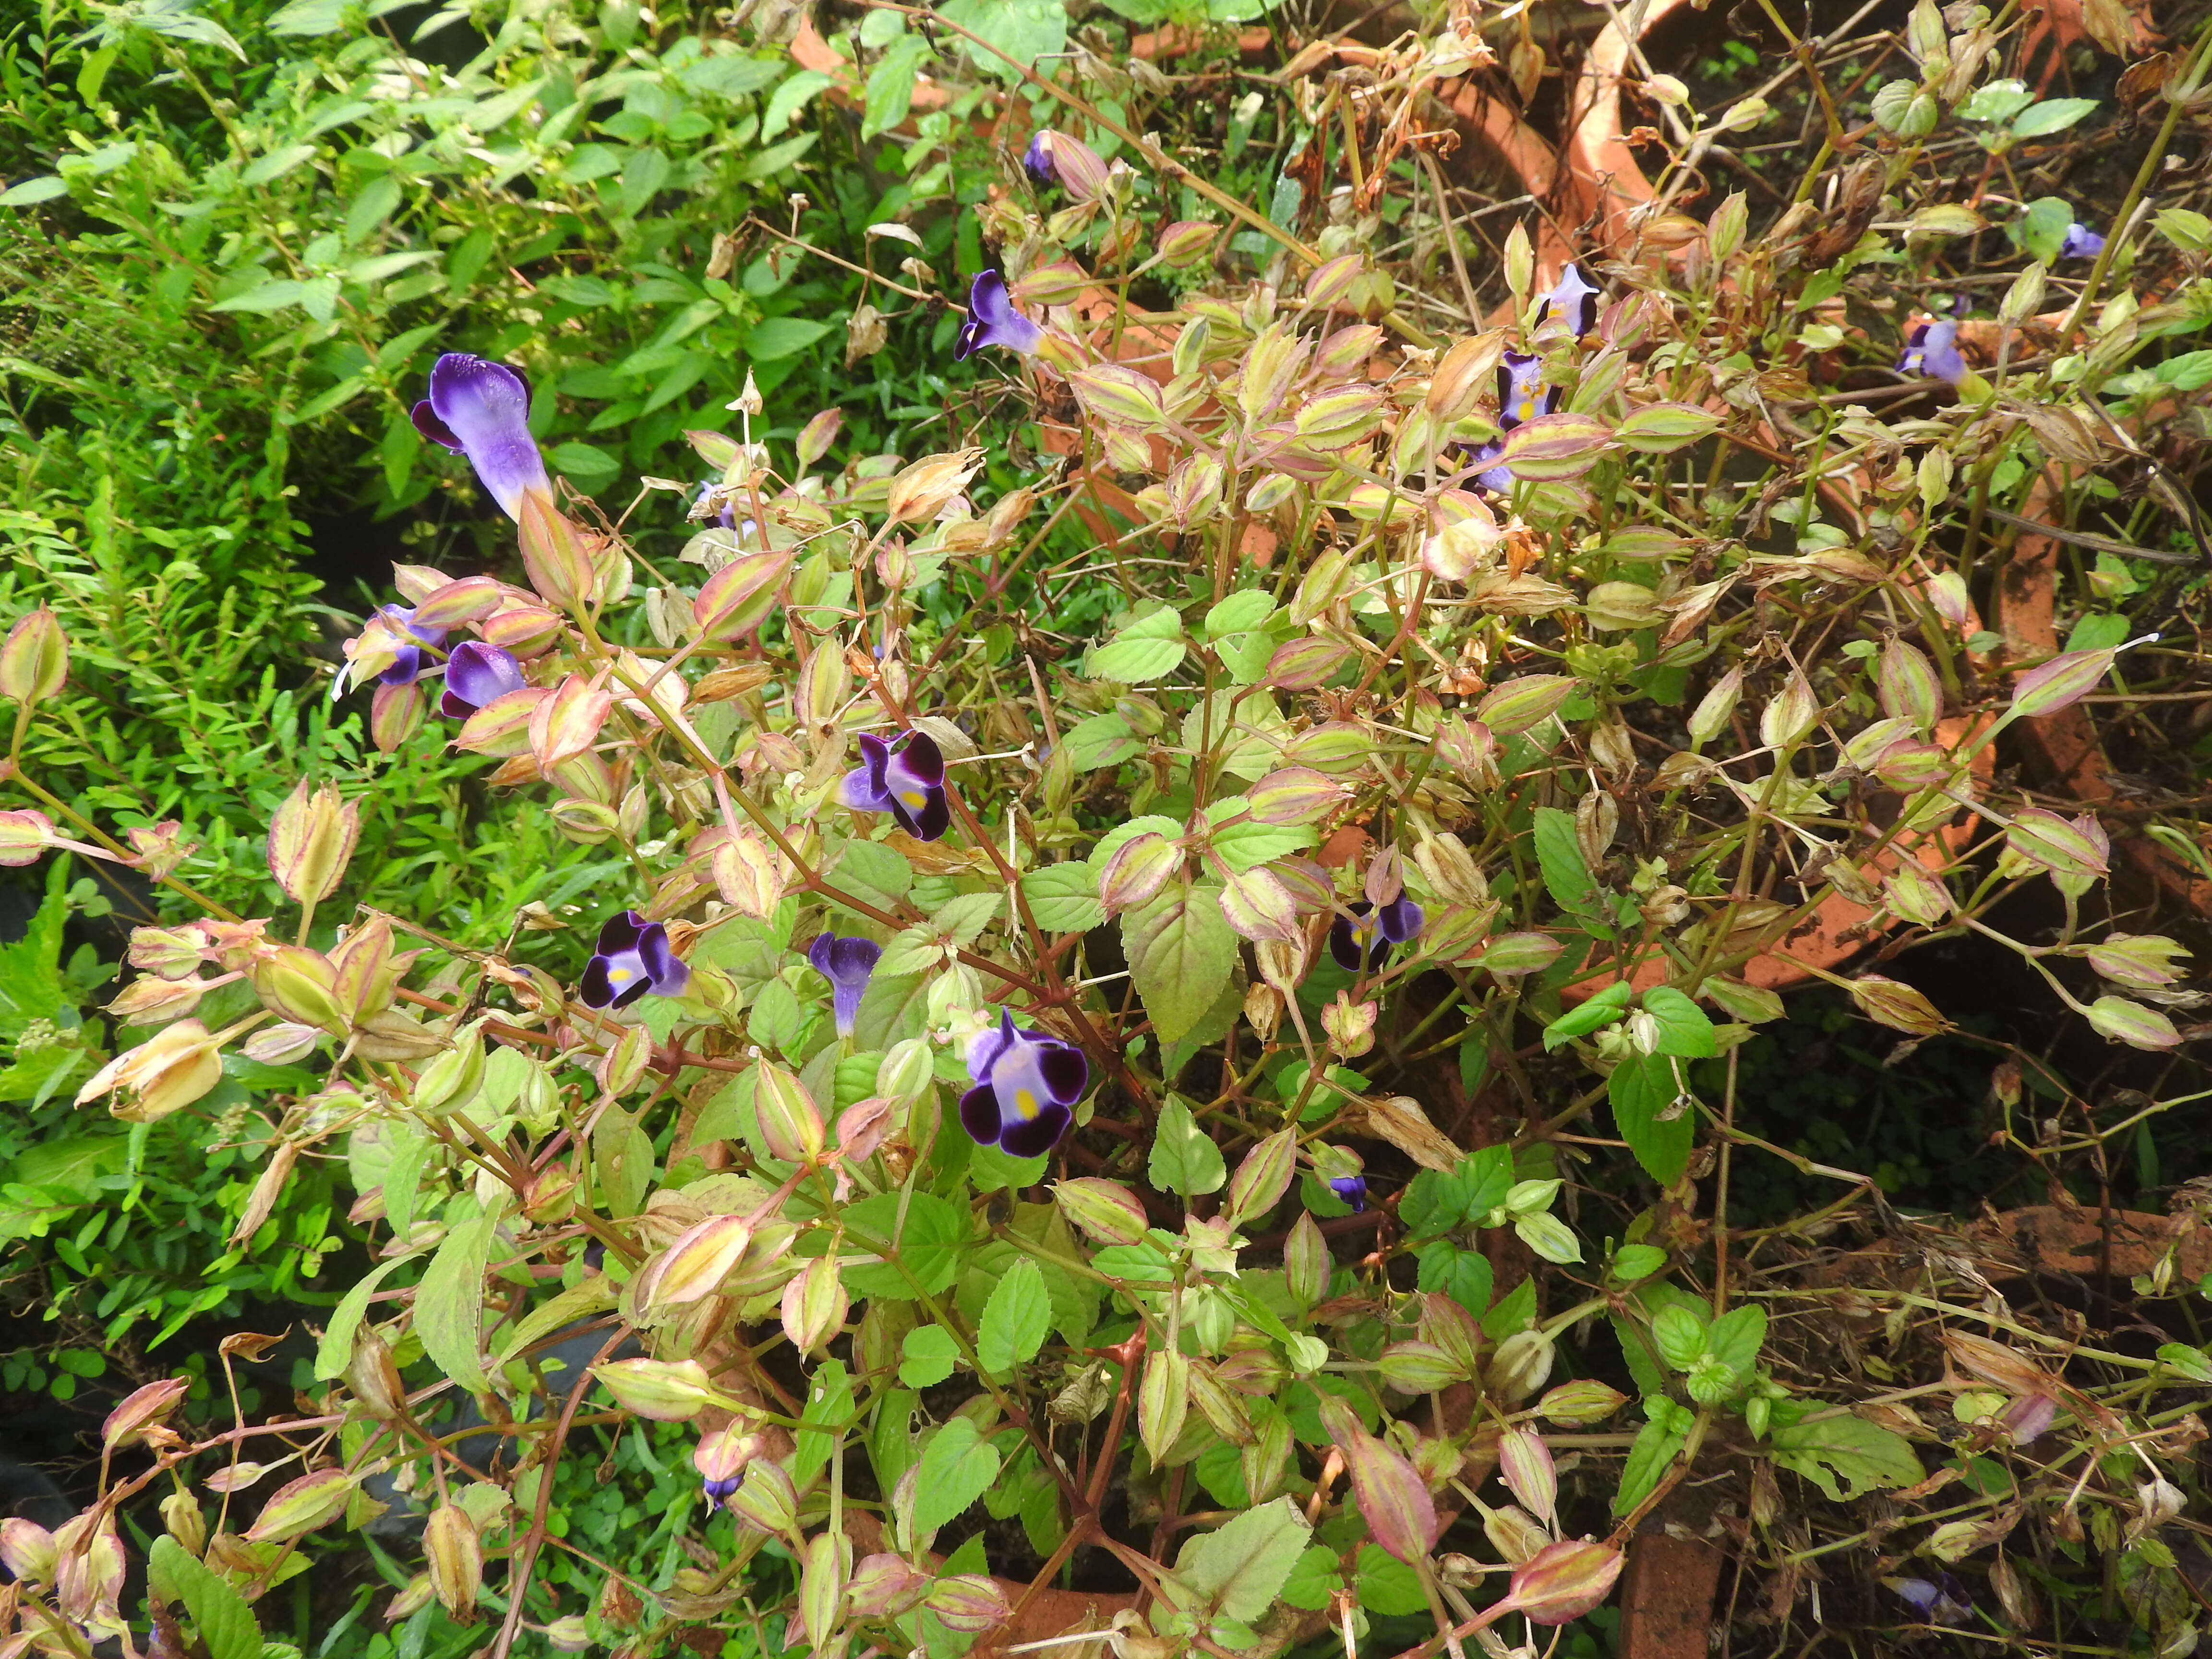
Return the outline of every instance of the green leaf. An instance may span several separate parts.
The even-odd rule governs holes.
[[[570,479],[587,494],[611,483],[621,470],[621,462],[601,448],[577,441],[570,441],[553,447],[547,454],[555,469]]]
[[[1097,872],[1086,860],[1072,860],[1040,866],[1022,875],[1020,887],[1033,920],[1041,929],[1054,933],[1085,932],[1102,925],[1106,920],[1105,908],[1097,897]]]
[[[1368,1612],[1389,1616],[1407,1616],[1425,1611],[1429,1603],[1413,1568],[1374,1543],[1361,1544],[1355,1562],[1354,1592],[1360,1607]]]
[[[951,1284],[957,1271],[959,1253],[969,1236],[968,1212],[931,1193],[881,1194],[844,1206],[842,1215],[857,1248],[866,1251],[895,1244],[898,1256],[927,1294],[935,1295]],[[914,1297],[915,1287],[889,1263],[848,1265],[843,1273],[844,1283],[854,1297],[879,1297],[903,1300]]]
[[[964,1511],[994,1483],[1002,1462],[997,1449],[981,1438],[972,1419],[955,1416],[936,1432],[923,1451],[916,1474],[912,1524],[913,1540],[917,1545]]]
[[[1547,1053],[1575,1037],[1589,1035],[1614,1022],[1625,1014],[1632,994],[1632,987],[1626,980],[1607,986],[1545,1027],[1541,1035]]]
[[[1594,937],[1609,939],[1613,935],[1598,904],[1594,878],[1582,854],[1573,814],[1558,808],[1534,808],[1534,838],[1544,884],[1553,902],[1563,911],[1583,919]]]
[[[1713,1057],[1718,1052],[1711,1021],[1685,993],[1673,987],[1662,985],[1644,993],[1641,1007],[1652,1017],[1659,1029],[1658,1054],[1689,1058]]]
[[[833,324],[817,319],[783,316],[763,319],[754,325],[747,337],[745,354],[755,363],[764,363],[794,356],[832,331]]]
[[[867,74],[861,139],[870,139],[896,126],[906,119],[920,67],[931,56],[927,41],[919,35],[907,34],[895,41]],[[871,20],[884,14],[870,13]]]
[[[241,171],[240,183],[249,188],[262,187],[315,156],[318,152],[314,145],[303,143],[288,146],[261,156]]]
[[[1212,1010],[1236,968],[1239,941],[1222,915],[1218,887],[1171,883],[1147,905],[1122,915],[1120,927],[1133,981],[1152,1020],[1156,1038],[1164,1045],[1179,1041]]]
[[[1305,1548],[1277,1595],[1288,1605],[1313,1612],[1327,1607],[1334,1595],[1343,1587],[1339,1553],[1322,1545]]]
[[[1613,1511],[1616,1516],[1628,1513],[1656,1488],[1685,1442],[1686,1436],[1674,1429],[1671,1414],[1665,1417],[1654,1416],[1641,1427],[1630,1449],[1613,1503]]]
[[[394,1269],[416,1257],[410,1255],[383,1262],[349,1289],[337,1306],[319,1343],[314,1369],[316,1381],[331,1381],[343,1375],[350,1361],[356,1334],[365,1316],[369,1301],[383,1279]]]
[[[481,1320],[485,1301],[483,1282],[497,1218],[492,1213],[479,1213],[474,1198],[464,1195],[449,1210],[449,1229],[416,1289],[412,1329],[422,1340],[425,1352],[443,1374],[471,1393],[482,1393],[489,1386],[483,1364]]]
[[[1712,1322],[1705,1335],[1705,1349],[1741,1378],[1749,1378],[1756,1365],[1758,1355],[1765,1338],[1768,1322],[1765,1310],[1755,1304],[1747,1304],[1733,1309]]]
[[[123,1170],[128,1142],[123,1135],[70,1136],[27,1147],[18,1156],[8,1175],[12,1182],[62,1191],[89,1202],[98,1196],[101,1177]]]
[[[1472,1314],[1480,1316],[1489,1306],[1493,1284],[1493,1272],[1489,1260],[1479,1252],[1463,1249],[1446,1239],[1437,1239],[1423,1247],[1418,1256],[1418,1288],[1423,1291],[1445,1293]]]
[[[1226,1182],[1227,1174],[1223,1156],[1210,1137],[1195,1122],[1188,1102],[1171,1093],[1164,1100],[1158,1119],[1148,1166],[1149,1181],[1156,1189],[1188,1197],[1217,1191]]]
[[[1106,645],[1093,647],[1087,655],[1083,672],[1089,678],[1131,684],[1146,684],[1164,678],[1180,666],[1188,649],[1182,641],[1126,635]]]
[[[1249,1624],[1259,1620],[1273,1607],[1310,1544],[1310,1527],[1289,1496],[1283,1496],[1237,1516],[1218,1529],[1188,1540],[1177,1558],[1176,1572],[1183,1585],[1196,1592],[1212,1613]]]
[[[1663,1185],[1678,1181],[1686,1170],[1694,1143],[1696,1125],[1693,1111],[1686,1105],[1675,1110],[1680,1095],[1674,1060],[1663,1055],[1632,1057],[1618,1063],[1607,1081],[1607,1094],[1618,1130],[1643,1168]]]
[[[806,132],[755,153],[744,164],[740,175],[747,182],[757,182],[774,178],[794,165],[815,146],[820,137],[819,132]]]
[[[1275,611],[1274,601],[1264,589],[1252,588],[1231,595],[1209,609],[1201,626],[1203,635],[1209,641],[1218,641],[1229,635],[1246,632],[1261,626]]]
[[[2015,138],[2031,138],[2043,137],[2070,128],[2097,109],[2096,100],[2080,98],[2065,98],[2039,101],[2017,117],[2012,123],[2011,131]]]
[[[788,76],[775,90],[762,116],[758,138],[764,141],[777,138],[810,100],[833,84],[830,76],[816,70],[804,70]]]
[[[210,311],[270,313],[301,302],[307,293],[308,284],[284,278],[268,282],[210,305]]]
[[[1775,1462],[1810,1480],[1832,1500],[1848,1500],[1872,1489],[1910,1486],[1923,1478],[1923,1471],[1909,1443],[1901,1435],[1847,1413],[1774,1429],[1769,1446]]]
[[[245,1598],[226,1581],[164,1534],[155,1538],[149,1556],[149,1587],[159,1599],[182,1601],[211,1659],[262,1659],[263,1640],[258,1624]]]
[[[1025,1259],[1017,1261],[1000,1279],[986,1304],[977,1332],[976,1353],[985,1372],[1000,1376],[1036,1357],[1052,1325],[1052,1303],[1042,1272],[1034,1261]]]
[[[801,1423],[811,1426],[796,1433],[792,1468],[793,1479],[804,1489],[825,1468],[842,1436],[851,1425],[854,1415],[852,1382],[843,1364],[833,1358],[822,1361],[811,1379],[806,1403],[800,1415]]]
[[[1076,770],[1090,770],[1118,764],[1138,753],[1143,745],[1121,714],[1110,711],[1086,718],[1067,732],[1061,740]]]
[[[2062,197],[2045,196],[2032,203],[2018,225],[2021,244],[2033,258],[2047,266],[2056,266],[2066,234],[2075,218],[2072,205]]]
[[[0,206],[26,206],[69,195],[68,182],[56,175],[43,175],[27,179],[0,193]]]
[[[292,0],[269,18],[265,26],[274,33],[302,37],[321,36],[338,32],[345,24],[350,0]]]
[[[1653,1318],[1651,1331],[1653,1343],[1662,1360],[1679,1371],[1688,1369],[1705,1352],[1707,1342],[1707,1322],[1694,1308],[1680,1304],[1673,1304],[1661,1308]]]
[[[963,39],[962,44],[968,56],[980,68],[1005,80],[1017,80],[1024,69],[1057,57],[1066,49],[1068,12],[1062,0],[949,0],[939,9],[941,16],[980,37],[994,52]]]

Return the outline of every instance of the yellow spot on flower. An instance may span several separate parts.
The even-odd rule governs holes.
[[[1028,1089],[1017,1090],[1016,1099],[1017,1112],[1025,1120],[1033,1120],[1038,1115],[1039,1106],[1035,1094]]]
[[[904,790],[897,793],[899,800],[910,809],[920,809],[927,804],[927,796],[923,792],[917,790]]]

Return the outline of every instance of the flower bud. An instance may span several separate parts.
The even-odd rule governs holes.
[[[569,1614],[552,1620],[542,1628],[549,1646],[557,1652],[581,1653],[589,1651],[594,1644],[586,1618],[580,1614]]]
[[[189,1492],[175,1491],[165,1497],[158,1507],[166,1532],[189,1553],[197,1557],[204,1553],[207,1538],[207,1527],[200,1504]]]
[[[708,580],[692,603],[694,624],[702,638],[713,642],[737,640],[756,630],[776,607],[780,589],[794,561],[793,550],[768,548],[740,554]]]
[[[709,1217],[685,1231],[641,1275],[640,1302],[654,1310],[694,1304],[714,1291],[738,1263],[753,1234],[750,1218],[735,1213]]]
[[[810,1354],[842,1332],[849,1309],[849,1299],[841,1279],[836,1255],[834,1251],[815,1259],[786,1285],[781,1304],[781,1322],[787,1339],[801,1354]]]
[[[1448,832],[1424,836],[1414,848],[1413,860],[1437,896],[1455,903],[1474,906],[1488,903],[1491,896],[1486,880],[1460,838]]]
[[[357,1334],[346,1372],[348,1385],[356,1398],[374,1415],[384,1421],[393,1421],[404,1415],[406,1408],[405,1390],[391,1350],[374,1329],[364,1329]]]
[[[923,1605],[950,1630],[963,1632],[983,1632],[1000,1626],[1012,1616],[1005,1594],[992,1578],[979,1574],[958,1574],[937,1580],[927,1593]]]
[[[2117,996],[2107,995],[2098,999],[2087,1010],[2091,1027],[2107,1037],[2149,1052],[2178,1047],[2181,1037],[2168,1018],[2156,1009]]]
[[[1743,675],[1741,667],[1732,668],[1710,688],[1689,717],[1687,728],[1692,740],[1699,744],[1706,743],[1725,728],[1741,698]]]
[[[966,485],[980,468],[982,451],[972,447],[927,457],[908,465],[890,480],[884,509],[890,523],[932,521]]]
[[[1534,272],[1533,246],[1525,224],[1516,221],[1507,234],[1504,252],[1504,263],[1510,289],[1513,295],[1516,310],[1524,306],[1532,289]]]
[[[1483,724],[1493,733],[1510,736],[1529,731],[1553,716],[1581,687],[1574,677],[1566,675],[1534,674],[1520,676],[1491,690],[1481,700],[1477,711]]]
[[[1548,1377],[1554,1361],[1554,1340],[1541,1330],[1526,1330],[1507,1336],[1496,1346],[1486,1374],[1486,1387],[1492,1398],[1501,1405],[1513,1405],[1539,1389]]]
[[[120,1094],[110,1109],[115,1117],[129,1122],[154,1122],[206,1095],[222,1079],[222,1060],[214,1041],[198,1018],[187,1018],[165,1028],[145,1043],[117,1056],[87,1081],[76,1097],[77,1105],[119,1090]]]
[[[715,848],[712,859],[714,878],[723,900],[742,915],[761,921],[771,916],[781,898],[783,886],[777,854],[762,839],[750,831],[742,831]]]
[[[592,560],[578,527],[559,513],[547,497],[534,490],[525,492],[519,515],[520,548],[530,586],[556,611],[572,611],[591,603],[595,579]]]
[[[1379,1004],[1371,1000],[1353,1003],[1347,991],[1341,991],[1322,1008],[1322,1019],[1329,1048],[1337,1054],[1348,1060],[1364,1054],[1373,1048],[1375,1030],[1379,1012]]]
[[[65,682],[69,659],[69,643],[54,612],[42,606],[27,613],[15,623],[0,651],[0,695],[28,709],[52,696]]]
[[[1334,1267],[1327,1243],[1310,1213],[1301,1213],[1291,1227],[1284,1244],[1284,1261],[1286,1285],[1294,1302],[1303,1308],[1311,1308],[1328,1297]]]
[[[135,1445],[149,1437],[147,1431],[161,1424],[179,1407],[189,1388],[189,1379],[177,1376],[144,1384],[120,1401],[104,1420],[102,1432],[103,1450],[112,1452]]]
[[[1053,1188],[1054,1197],[1067,1218],[1088,1235],[1104,1245],[1133,1245],[1144,1240],[1150,1223],[1142,1204],[1130,1189],[1118,1182],[1098,1177],[1079,1177],[1056,1183]]]
[[[2044,265],[2039,263],[2028,265],[2015,279],[2001,301],[1998,309],[1999,322],[2005,327],[2016,328],[2035,314],[2041,307],[2045,297],[2047,271]]]
[[[1484,334],[1458,340],[1438,358],[1424,400],[1426,410],[1439,422],[1448,424],[1467,418],[1480,406],[1492,384],[1494,373],[1504,345],[1504,331],[1493,330]]]
[[[1628,1401],[1626,1396],[1595,1380],[1577,1380],[1553,1387],[1539,1400],[1534,1410],[1547,1421],[1560,1426],[1583,1426],[1606,1420]]]
[[[1906,984],[1881,975],[1863,975],[1846,984],[1860,1012],[1878,1023],[1919,1037],[1931,1036],[1948,1029],[1949,1024],[1920,991]]]
[[[1942,926],[1952,912],[1953,900],[1947,886],[1915,859],[1905,858],[1884,882],[1884,899],[1890,911],[1902,920],[1919,927],[1932,927]]]
[[[46,1583],[53,1577],[58,1561],[58,1547],[52,1535],[44,1528],[24,1517],[11,1516],[0,1520],[0,1564],[15,1581],[32,1583]]]
[[[1601,1543],[1569,1540],[1549,1545],[1514,1571],[1504,1604],[1534,1624],[1553,1626],[1563,1625],[1591,1611],[1603,1601],[1621,1572],[1624,1559],[1620,1552]]]
[[[2161,936],[2140,936],[2114,933],[2098,942],[2081,948],[2081,953],[2100,976],[2118,984],[2142,988],[2154,988],[2173,984],[2179,976],[2176,959],[2191,954],[2173,939]]]
[[[765,1060],[756,1068],[755,1105],[763,1139],[770,1157],[789,1164],[811,1164],[817,1159],[824,1146],[824,1127],[817,1108],[804,1085],[789,1071]]]
[[[562,617],[552,610],[532,606],[518,606],[492,616],[479,625],[477,631],[483,642],[523,660],[540,656],[558,642],[565,629]]]
[[[1812,730],[1820,716],[1818,702],[1802,672],[1792,671],[1779,692],[1769,700],[1761,713],[1759,730],[1762,744],[1773,749],[1784,749],[1798,741]]]
[[[1550,1525],[1556,1518],[1558,1485],[1553,1460],[1541,1437],[1526,1428],[1507,1428],[1501,1435],[1498,1449],[1500,1477],[1522,1506],[1538,1519]]]
[[[1182,863],[1182,850],[1176,842],[1157,832],[1147,830],[1127,839],[1109,855],[1099,873],[1099,896],[1109,916],[1138,908],[1155,896]]]
[[[593,1368],[592,1374],[623,1407],[654,1421],[686,1421],[710,1405],[729,1407],[736,1402],[712,1385],[704,1367],[695,1359],[669,1362],[641,1358],[606,1362]]]
[[[895,1554],[886,1553],[863,1557],[854,1571],[848,1585],[849,1608],[855,1618],[873,1621],[897,1616],[918,1606],[937,1582],[931,1574],[919,1571]]]
[[[191,1013],[207,988],[207,982],[197,978],[170,980],[147,974],[137,978],[106,1006],[109,1012],[122,1024],[155,1026]]]
[[[1943,712],[1943,690],[1933,665],[1923,653],[1893,635],[1883,646],[1875,671],[1876,691],[1885,715],[1909,720],[1923,735],[1933,729]]]
[[[307,1474],[286,1484],[272,1495],[245,1536],[251,1542],[289,1542],[338,1519],[345,1511],[358,1485],[357,1477],[337,1467]]]
[[[482,1038],[484,1020],[478,1019],[456,1033],[452,1048],[433,1059],[421,1072],[414,1093],[414,1104],[424,1113],[437,1114],[465,1107],[480,1091],[487,1061]]]
[[[449,580],[436,575],[439,586],[416,600],[411,626],[420,629],[451,629],[463,624],[478,622],[495,615],[507,601],[508,589],[492,576],[481,576]]]
[[[1033,307],[1069,306],[1078,301],[1091,278],[1074,262],[1065,259],[1031,268],[1011,285],[1012,296],[1020,303]]]
[[[796,1528],[798,1498],[791,1475],[778,1464],[758,1458],[750,1465],[737,1492],[726,1500],[726,1507],[742,1525],[787,1539]]]
[[[1177,221],[1166,225],[1160,232],[1157,245],[1158,257],[1164,264],[1178,268],[1194,264],[1206,257],[1213,246],[1218,233],[1217,226],[1201,222]]]
[[[448,1613],[458,1619],[472,1616],[481,1584],[483,1563],[480,1540],[474,1523],[458,1504],[446,1502],[433,1510],[424,1528],[423,1541],[426,1566],[434,1595]]]
[[[265,853],[270,872],[288,896],[302,905],[314,905],[337,888],[357,842],[361,827],[357,805],[343,800],[334,786],[324,785],[311,793],[303,780],[277,810],[268,833]]]
[[[411,684],[378,684],[372,696],[369,725],[373,744],[380,753],[389,755],[397,751],[420,732],[426,720],[426,702],[417,686]]]
[[[1285,1129],[1264,1139],[1247,1155],[1229,1181],[1227,1214],[1232,1225],[1240,1226],[1272,1211],[1287,1190],[1295,1170],[1297,1140],[1296,1130]]]

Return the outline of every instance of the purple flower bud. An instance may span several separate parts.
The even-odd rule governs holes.
[[[1072,1122],[1072,1109],[1088,1084],[1089,1064],[1080,1051],[1066,1042],[1015,1027],[1010,1010],[1005,1010],[1000,1029],[980,1036],[968,1053],[968,1067],[975,1085],[963,1095],[959,1110],[963,1127],[976,1143],[995,1145],[1014,1158],[1041,1156],[1058,1143]]]
[[[1331,1178],[1328,1183],[1331,1191],[1356,1212],[1363,1212],[1366,1207],[1367,1185],[1364,1173]]]
[[[602,925],[595,951],[584,970],[580,988],[582,1000],[591,1008],[625,1007],[649,993],[671,996],[680,994],[689,981],[689,969],[673,956],[665,924],[647,921],[635,910],[626,910]]]
[[[439,702],[440,714],[450,718],[465,719],[500,696],[524,688],[526,680],[518,660],[507,651],[477,641],[466,641],[453,649],[446,666],[446,689]]]
[[[921,841],[940,839],[949,826],[949,812],[944,793],[944,762],[937,744],[924,733],[911,732],[890,744],[868,733],[859,736],[864,764],[845,775],[839,795],[844,805],[856,811],[890,812],[901,828]]]
[[[1969,369],[1956,343],[1957,325],[1948,319],[1918,324],[1908,336],[1906,346],[1896,367],[1901,374],[1929,376],[1956,385],[1963,380]]]
[[[1590,332],[1595,325],[1601,289],[1587,282],[1571,262],[1564,267],[1559,283],[1544,296],[1538,319],[1539,325],[1553,316],[1564,319],[1572,335],[1578,339]]]
[[[1332,924],[1329,940],[1331,953],[1339,964],[1352,972],[1378,967],[1391,947],[1417,937],[1425,921],[1425,912],[1418,903],[1403,895],[1376,910],[1364,899],[1352,901],[1347,908],[1350,915],[1339,915]]]
[[[1036,188],[1042,190],[1057,182],[1058,174],[1053,151],[1053,134],[1045,129],[1033,134],[1022,158],[1022,165]]]
[[[986,346],[1001,346],[1024,355],[1036,352],[1043,337],[1043,331],[1017,311],[1009,295],[1003,276],[997,270],[987,270],[979,273],[971,285],[968,317],[958,331],[954,355],[956,361],[963,360]]]
[[[550,489],[541,455],[527,428],[530,398],[528,383],[518,371],[466,353],[447,353],[432,368],[428,398],[413,406],[412,421],[422,435],[466,454],[482,483],[510,518],[518,518],[523,495],[532,490],[550,498]]]
[[[840,1037],[852,1036],[863,995],[883,951],[876,942],[861,937],[839,937],[825,933],[817,937],[807,952],[811,963],[831,984],[836,1028]]]
[[[1962,1583],[1953,1574],[1944,1571],[1933,1580],[1887,1577],[1880,1581],[1929,1623],[1948,1626],[1963,1624],[1972,1613],[1973,1605]]]
[[[2102,252],[2106,244],[2106,238],[2090,230],[2081,223],[2076,222],[2069,224],[2058,250],[2058,257],[2062,258],[2094,258]]]
[[[1474,481],[1480,488],[1494,494],[1503,494],[1512,488],[1515,479],[1510,466],[1498,459],[1504,449],[1503,438],[1491,440],[1479,446],[1459,443],[1452,447],[1463,464],[1476,469]]]

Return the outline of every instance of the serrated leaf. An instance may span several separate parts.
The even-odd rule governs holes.
[[[958,1358],[957,1346],[950,1334],[939,1326],[924,1325],[908,1331],[902,1343],[902,1362],[898,1369],[899,1379],[909,1388],[925,1389],[943,1382],[953,1374]]]
[[[1741,1377],[1751,1376],[1767,1332],[1768,1317],[1761,1307],[1749,1304],[1735,1308],[1712,1322],[1705,1334],[1705,1349]]]
[[[156,1536],[149,1554],[149,1585],[159,1597],[182,1601],[211,1659],[261,1659],[264,1646],[258,1624],[243,1595],[167,1534]]]
[[[1686,1168],[1695,1138],[1696,1121],[1692,1109],[1674,1112],[1679,1091],[1673,1059],[1662,1055],[1626,1058],[1617,1064],[1607,1081],[1607,1094],[1618,1130],[1644,1169],[1663,1185],[1678,1181]]]
[[[467,1212],[461,1219],[453,1222],[417,1288],[415,1297],[413,1327],[428,1356],[444,1375],[471,1393],[481,1393],[489,1386],[483,1364],[481,1321],[485,1301],[483,1281],[497,1217],[478,1212],[473,1199],[457,1200],[456,1209]]]
[[[1096,868],[1086,860],[1071,860],[1032,869],[1021,877],[1021,890],[1038,928],[1053,933],[1086,932],[1106,921],[1106,908],[1097,896],[1098,883]]]
[[[1125,635],[1089,653],[1084,672],[1091,678],[1130,684],[1148,684],[1168,677],[1182,664],[1188,648],[1180,641]]]
[[[1709,1058],[1719,1052],[1711,1020],[1686,994],[1674,987],[1662,986],[1648,990],[1642,998],[1643,1010],[1652,1017],[1659,1029],[1658,1054],[1688,1058]]]
[[[1042,1273],[1035,1262],[1025,1259],[1016,1262],[1000,1281],[985,1305],[976,1339],[977,1358],[988,1375],[1004,1375],[1036,1357],[1052,1326],[1053,1304]]]
[[[1211,1613],[1249,1624],[1260,1619],[1273,1607],[1308,1548],[1311,1528],[1290,1497],[1284,1496],[1237,1516],[1217,1530],[1188,1540],[1176,1560],[1176,1577],[1198,1594]]]
[[[1847,1413],[1773,1430],[1769,1444],[1775,1462],[1810,1480],[1832,1500],[1844,1501],[1873,1489],[1911,1486],[1923,1478],[1923,1471],[1909,1443],[1901,1435]]]
[[[912,1530],[916,1545],[965,1511],[992,1484],[1000,1473],[1001,1460],[996,1449],[981,1438],[974,1422],[964,1417],[954,1417],[935,1433],[924,1450],[916,1474]]]
[[[1090,770],[1118,764],[1138,753],[1144,744],[1120,714],[1108,712],[1089,717],[1066,731],[1061,746],[1067,751],[1071,763],[1077,770]]]
[[[1133,983],[1152,1020],[1157,1040],[1164,1045],[1178,1042],[1211,1011],[1231,976],[1238,954],[1238,939],[1222,915],[1218,888],[1172,883],[1149,903],[1121,917],[1121,932]]]
[[[1228,1179],[1224,1161],[1218,1147],[1194,1121],[1188,1104],[1181,1097],[1170,1094],[1163,1104],[1156,1125],[1148,1168],[1149,1179],[1156,1189],[1187,1197],[1218,1191]]]

